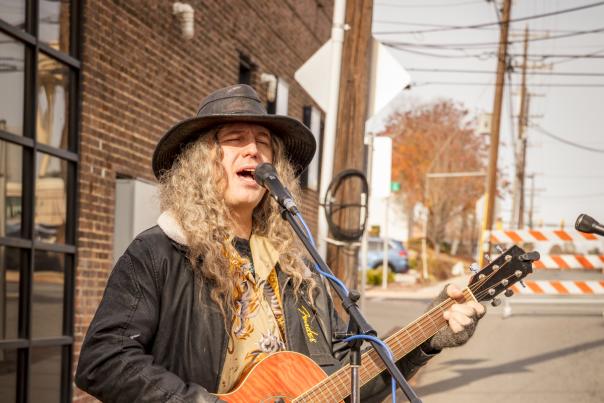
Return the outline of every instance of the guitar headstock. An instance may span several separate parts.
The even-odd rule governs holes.
[[[521,248],[515,245],[505,251],[472,277],[468,286],[478,301],[487,301],[492,300],[501,293],[506,291],[514,284],[520,281],[529,274],[532,273],[532,262],[539,259],[539,252],[533,252],[527,253]],[[511,296],[511,289],[506,295]]]

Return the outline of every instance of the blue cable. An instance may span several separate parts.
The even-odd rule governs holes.
[[[391,360],[393,359],[392,354],[388,346],[380,339],[376,337],[368,335],[355,335],[347,338],[342,341],[348,342],[352,340],[361,339],[370,340],[374,341],[382,347],[386,351],[388,355]],[[346,297],[350,293],[344,283],[334,276],[321,270],[318,264],[315,264],[316,270],[323,275],[331,279],[337,283],[345,293]],[[295,215],[301,223],[305,229],[307,233],[307,237],[310,241],[313,246],[316,246],[310,230],[299,212]],[[397,385],[395,379],[391,376],[392,398],[392,402],[396,403],[396,391]]]
[[[340,288],[344,291],[345,295],[348,296],[349,292],[347,288],[344,283],[334,276],[329,273],[322,271],[318,264],[315,263],[316,270],[321,274],[326,277],[331,279],[338,284]],[[304,227],[307,233],[307,237],[310,241],[313,246],[316,246],[310,230],[299,212],[295,215]]]
[[[388,355],[391,360],[393,360],[392,354],[388,345],[378,338],[370,335],[354,335],[342,340],[345,342],[349,342],[353,340],[358,340],[358,339],[374,341],[380,345]],[[396,403],[396,393],[397,385],[394,377],[391,377],[391,388],[392,392],[391,395],[393,403]]]

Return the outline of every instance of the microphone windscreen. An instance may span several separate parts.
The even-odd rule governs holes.
[[[575,225],[575,229],[582,232],[589,233],[593,233],[594,231],[594,223],[596,223],[595,219],[585,214],[580,214],[577,219]]]
[[[270,175],[277,176],[276,170],[272,164],[268,163],[262,163],[255,168],[254,175],[254,179],[260,186],[264,186],[264,182]]]

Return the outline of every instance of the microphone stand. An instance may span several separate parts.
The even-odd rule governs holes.
[[[345,295],[344,292],[336,282],[332,278],[327,277],[336,293],[342,302],[344,308],[350,317],[348,332],[343,338],[346,338],[353,335],[352,333],[360,335],[376,336],[377,333],[368,323],[361,313],[356,303],[360,295],[357,291],[351,291],[349,296]],[[284,219],[288,221],[294,231],[314,260],[323,271],[332,275],[333,273],[321,257],[309,238],[304,229],[296,219],[293,213],[279,203],[281,206],[281,214]],[[410,402],[417,403],[421,403],[421,401],[407,382],[394,362],[377,342],[369,340],[376,352],[383,362],[391,375],[396,381],[398,385]],[[354,340],[349,343],[351,350],[352,391],[351,396],[352,399],[359,399],[353,401],[360,402],[360,389],[359,370],[361,363],[361,354],[360,349],[362,342],[358,340]]]

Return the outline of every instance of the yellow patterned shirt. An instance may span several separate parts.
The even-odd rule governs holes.
[[[217,393],[228,393],[246,373],[260,360],[270,353],[285,350],[285,326],[280,293],[275,266],[278,260],[278,253],[266,238],[252,235],[249,242],[251,253],[251,260],[240,257],[232,257],[240,268],[233,270],[233,275],[239,276],[238,287],[234,292],[235,304],[235,310],[230,331],[228,347]]]

